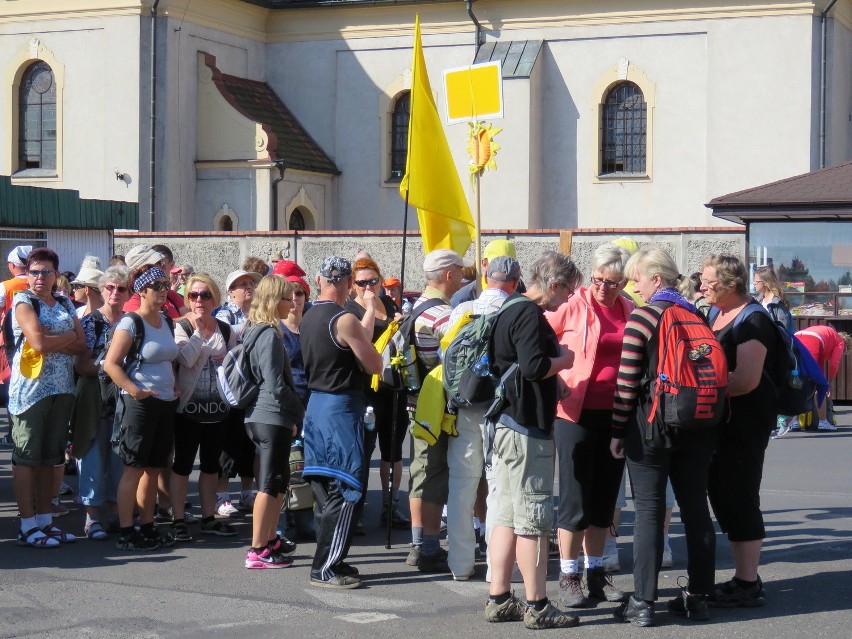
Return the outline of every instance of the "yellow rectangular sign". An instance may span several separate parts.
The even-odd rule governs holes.
[[[444,70],[444,82],[446,94],[447,118],[450,124],[469,121],[499,118],[503,118],[503,108],[501,66],[499,61],[470,66]]]

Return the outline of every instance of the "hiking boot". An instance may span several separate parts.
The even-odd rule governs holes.
[[[312,574],[310,580],[312,586],[334,589],[354,589],[361,586],[361,580],[359,576],[335,574],[325,580]]]
[[[421,552],[418,564],[418,569],[424,573],[449,573],[450,569],[448,565],[448,555],[447,551],[443,549],[439,549],[438,553],[434,555],[426,555]]]
[[[758,579],[757,583],[753,586],[746,588],[742,586],[734,579],[720,584],[716,584],[713,594],[710,595],[708,603],[710,607],[728,608],[741,607],[760,607],[766,604],[765,593],[762,587],[762,582]]]
[[[709,619],[708,604],[708,595],[696,594],[689,594],[685,588],[683,588],[681,594],[669,601],[667,605],[668,611],[672,614],[680,616],[685,616],[692,621],[705,621]]]
[[[527,629],[534,629],[565,628],[579,626],[579,617],[565,613],[555,606],[549,601],[541,611],[536,611],[533,607],[528,606],[524,615],[524,624]]]
[[[120,550],[131,551],[152,551],[160,548],[160,543],[158,539],[153,539],[146,537],[139,531],[135,531],[128,535],[120,534],[115,547]]]
[[[596,599],[601,601],[618,602],[622,602],[626,600],[626,594],[613,585],[612,578],[601,566],[597,568],[588,568],[586,571],[586,578],[589,595],[590,598]]]
[[[628,622],[634,625],[642,627],[648,627],[654,625],[655,619],[653,603],[638,600],[632,596],[612,613],[617,620],[624,622]]]
[[[421,553],[421,546],[416,546],[412,545],[410,549],[409,553],[405,560],[405,564],[416,568],[419,564]]]
[[[582,588],[582,578],[581,573],[560,573],[559,584],[559,599],[563,606],[570,608],[586,608],[590,603],[584,594]]]
[[[486,603],[484,613],[486,621],[493,622],[522,621],[527,608],[526,604],[520,601],[512,592],[509,598],[504,602],[500,604],[495,603],[489,598]]]

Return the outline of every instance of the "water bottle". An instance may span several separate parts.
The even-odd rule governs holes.
[[[802,379],[799,374],[799,370],[794,368],[791,372],[791,375],[789,379],[789,386],[794,389],[801,389],[803,385]]]
[[[415,392],[419,390],[421,386],[417,367],[415,350],[413,344],[403,352],[404,362],[401,372],[403,385],[411,392]]]
[[[476,376],[482,378],[490,376],[491,372],[490,367],[490,362],[487,353],[486,353],[481,356],[481,358],[472,366],[471,370]]]
[[[364,417],[364,426],[367,431],[372,431],[375,429],[376,417],[375,419],[374,408],[371,406],[367,406]]]

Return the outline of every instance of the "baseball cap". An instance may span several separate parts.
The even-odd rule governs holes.
[[[89,267],[82,267],[75,278],[70,284],[78,284],[95,288],[99,287],[100,278],[105,274],[97,269]]]
[[[145,265],[155,264],[161,261],[165,256],[148,245],[136,245],[125,254],[125,263],[131,271]]]
[[[12,263],[19,267],[25,267],[28,258],[34,247],[30,245],[22,245],[20,246],[16,246],[8,255],[7,262]]]
[[[295,261],[279,259],[275,264],[273,269],[273,273],[287,277],[292,275],[304,277],[306,273]]]
[[[230,291],[235,281],[244,276],[248,276],[257,284],[263,278],[260,274],[254,271],[237,270],[227,274],[225,291]]]
[[[383,280],[383,285],[385,288],[392,287],[401,287],[402,285],[401,281],[395,277],[390,277]]]
[[[521,272],[521,267],[517,260],[509,256],[501,255],[489,260],[487,271],[487,277],[493,280],[501,282],[520,280]]]
[[[502,239],[496,239],[498,240],[493,240],[486,245],[482,254],[483,258],[491,259],[498,256],[508,256],[517,259],[517,255],[515,246],[513,241]]]
[[[637,241],[631,238],[626,236],[622,236],[612,241],[612,245],[613,244],[628,251],[631,255],[635,253],[639,250],[639,245]]]
[[[23,341],[19,365],[20,371],[23,376],[30,379],[34,379],[38,377],[41,371],[43,362],[43,356],[41,352],[37,351],[31,346],[27,340]]]
[[[343,278],[351,275],[352,271],[351,264],[347,259],[336,256],[328,256],[323,261],[318,274],[333,283],[337,283]]]
[[[423,269],[427,272],[438,271],[454,265],[462,267],[469,267],[474,265],[473,260],[464,258],[454,251],[450,249],[438,249],[429,253],[424,260]]]

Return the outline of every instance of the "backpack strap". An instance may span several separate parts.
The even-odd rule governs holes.
[[[218,319],[216,319],[217,324],[221,333],[222,333],[225,343],[227,349],[230,340],[231,332],[231,327],[228,323]]]
[[[411,323],[412,331],[417,318],[427,310],[446,303],[445,301],[439,298],[432,298],[413,309],[409,315],[411,318]]]
[[[97,346],[99,339],[107,331],[108,322],[102,312],[98,309],[94,309],[91,314],[93,318],[94,326],[94,346]]]
[[[191,324],[187,318],[182,318],[178,323],[186,334],[188,336],[190,336],[195,332]]]

